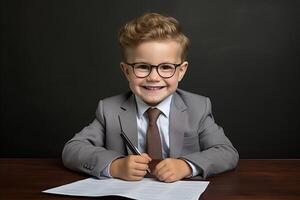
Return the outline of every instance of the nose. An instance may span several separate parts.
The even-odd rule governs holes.
[[[160,77],[161,78],[157,71],[157,68],[156,67],[152,67],[151,70],[151,71],[147,78],[148,81],[160,81]]]

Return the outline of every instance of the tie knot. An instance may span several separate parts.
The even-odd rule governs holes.
[[[159,109],[155,108],[149,108],[147,111],[148,116],[149,120],[149,124],[157,123],[156,122],[161,112]]]

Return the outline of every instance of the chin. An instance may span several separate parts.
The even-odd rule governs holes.
[[[154,106],[158,104],[160,102],[154,101],[148,101],[144,99],[142,100],[147,104],[151,106]]]
[[[154,106],[158,104],[164,100],[163,98],[161,99],[150,99],[152,100],[147,99],[143,99],[144,102],[151,106]]]

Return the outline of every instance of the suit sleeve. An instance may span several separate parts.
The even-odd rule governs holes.
[[[103,114],[103,101],[100,101],[98,107],[96,111],[96,119],[90,124],[77,134],[70,140],[66,143],[63,149],[62,156],[62,160],[64,165],[68,168],[77,171],[83,172],[96,177],[100,178],[100,174],[111,162],[115,159],[124,156],[116,151],[107,150],[105,147],[105,118]]]
[[[182,156],[184,158],[196,165],[202,173],[198,174],[204,178],[235,168],[237,164],[239,157],[237,150],[233,146],[229,139],[225,135],[223,129],[215,123],[212,113],[211,108],[211,104],[210,100],[206,97],[206,107],[205,112],[200,124],[198,132],[199,138],[199,143],[201,151],[193,153],[188,155]]]

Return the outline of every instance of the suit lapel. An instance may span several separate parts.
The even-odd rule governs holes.
[[[172,99],[170,111],[169,131],[170,141],[170,157],[175,158],[179,157],[180,156],[183,145],[184,133],[187,117],[186,110],[187,108],[181,97],[175,92],[173,97]]]
[[[120,117],[120,121],[122,128],[124,132],[133,144],[134,145],[137,147],[138,145],[137,127],[136,116],[136,106],[135,99],[133,94],[131,94],[131,95],[121,106],[121,111],[119,115]],[[129,148],[127,146],[127,152],[131,152]]]

